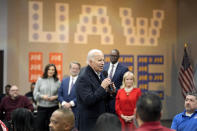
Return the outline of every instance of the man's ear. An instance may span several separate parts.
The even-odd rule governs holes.
[[[71,125],[69,124],[65,124],[64,129],[64,131],[70,131],[71,129]]]
[[[136,121],[137,127],[139,127],[144,123],[141,119],[137,111],[137,109],[134,110]]]
[[[139,119],[139,116],[137,112],[137,109],[135,107],[134,112],[134,113],[136,120]]]
[[[134,123],[136,127],[139,127],[139,119],[140,119],[137,112],[137,109],[135,107],[134,111],[135,119],[135,123]]]
[[[89,64],[92,64],[93,60],[91,58],[89,61]]]
[[[73,123],[67,122],[69,123],[66,123],[64,127],[64,131],[71,131],[71,128],[72,130],[74,126]]]

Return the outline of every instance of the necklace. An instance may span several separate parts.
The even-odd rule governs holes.
[[[128,96],[131,91],[132,91],[133,87],[127,88],[126,86],[124,89],[127,95]]]

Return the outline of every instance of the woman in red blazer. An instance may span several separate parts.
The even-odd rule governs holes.
[[[122,125],[122,131],[131,131],[135,129],[134,122],[133,123],[134,117],[134,110],[136,107],[136,103],[138,99],[141,95],[141,90],[139,88],[135,88],[134,81],[134,74],[131,72],[129,71],[124,74],[123,79],[122,85],[120,90],[118,90],[118,92],[116,96],[116,102],[115,107],[117,115],[118,115]]]

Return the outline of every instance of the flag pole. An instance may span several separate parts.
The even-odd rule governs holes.
[[[187,53],[188,43],[184,43],[184,53],[181,66],[179,73],[178,79],[182,89],[182,94],[185,99],[186,94],[189,92],[195,92],[196,90],[194,83],[194,76],[192,67],[190,61],[189,57]]]

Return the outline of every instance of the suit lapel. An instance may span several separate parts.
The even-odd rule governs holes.
[[[76,79],[74,84],[73,85],[72,89],[71,87],[70,95],[71,95],[75,88],[75,84],[77,79],[75,78]]]
[[[97,75],[94,71],[89,65],[88,68],[89,66],[88,71],[88,75],[91,80],[91,81],[96,87],[101,84],[101,80],[99,79]],[[92,77],[93,76],[95,77]]]
[[[70,95],[68,94],[69,88],[70,77],[69,77],[67,82],[66,83],[66,87],[69,87],[67,88],[66,89],[67,95]]]
[[[113,76],[112,81],[115,81],[117,76],[120,76],[118,75],[120,70],[120,67],[119,62],[116,68],[115,72]]]
[[[108,63],[106,67],[107,72],[108,71],[110,66],[110,63]]]

